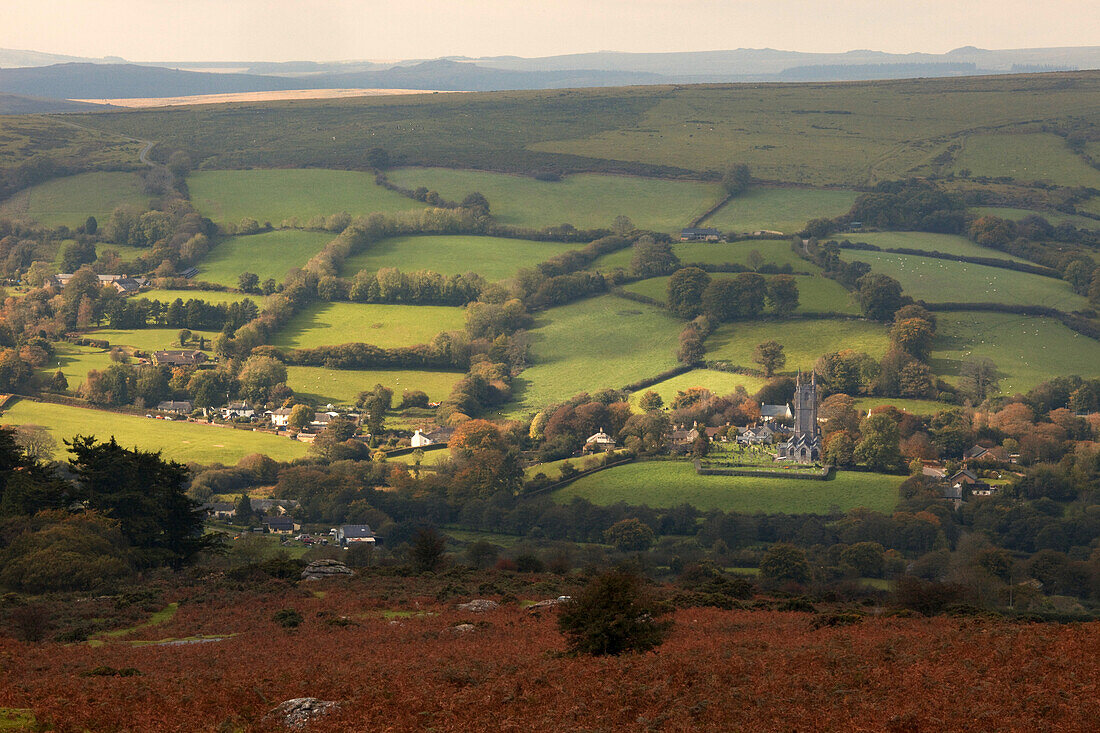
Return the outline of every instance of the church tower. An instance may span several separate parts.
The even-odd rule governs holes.
[[[812,371],[810,380],[807,384],[799,371],[796,383],[796,389],[794,397],[794,434],[796,438],[801,436],[814,437],[819,434],[817,416],[816,374]]]

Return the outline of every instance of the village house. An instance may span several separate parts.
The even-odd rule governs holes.
[[[291,534],[300,529],[300,524],[296,523],[288,516],[284,514],[268,516],[262,518],[262,525],[267,532],[274,534]]]
[[[713,242],[717,242],[721,240],[722,234],[720,230],[713,228],[685,228],[681,230],[680,237],[680,242],[696,242],[700,241]]]
[[[452,427],[439,427],[424,433],[418,428],[414,433],[410,441],[410,445],[415,448],[423,448],[428,446],[447,443],[454,433],[455,429]]]
[[[617,445],[615,439],[600,428],[598,432],[587,438],[583,449],[585,453],[594,452],[602,452],[613,451]]]
[[[692,429],[686,429],[686,426],[682,424],[679,429],[674,429],[671,433],[670,438],[670,442],[673,452],[682,453],[689,451],[700,434],[698,427],[698,423],[694,421]]]
[[[768,423],[777,420],[789,420],[793,418],[793,414],[790,404],[778,405],[760,404],[760,418],[762,422]]]
[[[272,516],[281,514],[285,514],[288,509],[296,508],[299,504],[298,500],[286,499],[260,498],[250,498],[250,506],[253,511]]]
[[[277,428],[284,428],[288,426],[289,418],[293,408],[279,408],[272,411],[268,411],[265,413],[269,418],[273,426]]]
[[[154,365],[161,366],[196,366],[206,363],[208,358],[206,354],[199,350],[164,350],[160,351],[154,351],[151,358]]]
[[[337,544],[341,546],[346,547],[352,544],[368,544],[372,545],[376,544],[377,539],[368,525],[343,525],[335,530],[335,539]]]
[[[161,402],[156,407],[157,411],[171,413],[181,415],[190,415],[193,411],[193,406],[191,401],[174,401],[170,400]]]
[[[728,442],[729,438],[729,433],[731,425],[727,422],[725,426],[711,427],[705,427],[704,431],[709,441],[712,442],[718,441],[723,442]]]
[[[221,409],[221,414],[223,418],[227,420],[241,417],[250,418],[256,413],[247,403],[239,401],[230,403]]]
[[[771,426],[765,423],[761,425],[753,425],[742,428],[738,428],[735,440],[739,445],[769,445],[773,443],[776,433],[772,430]]]
[[[235,514],[236,507],[233,503],[225,502],[206,503],[202,508],[206,511],[207,515],[212,518],[222,520],[232,520]]]
[[[125,275],[97,275],[101,287],[113,286],[120,294],[126,294],[135,293],[149,282],[144,278],[135,279]],[[73,277],[75,273],[59,273],[52,277],[52,282],[60,289],[64,289]]]

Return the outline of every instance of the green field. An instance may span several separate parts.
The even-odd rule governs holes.
[[[531,267],[569,250],[578,249],[584,245],[477,236],[409,236],[390,238],[371,244],[367,250],[351,257],[344,263],[343,272],[349,278],[361,270],[377,270],[384,267],[394,267],[404,272],[428,270],[446,275],[476,273],[491,281],[512,277],[522,267]]]
[[[91,338],[107,340],[111,346],[126,346],[148,352],[159,350],[164,350],[186,348],[190,349],[197,348],[197,340],[190,341],[186,347],[181,347],[178,341],[178,336],[180,329],[156,328],[144,329],[100,329],[89,331],[86,335]],[[218,332],[210,331],[191,331],[195,339],[201,336],[206,338],[206,350],[210,350],[212,346],[212,341]]]
[[[1024,391],[1049,378],[1062,375],[1077,375],[1088,378],[1100,377],[1100,343],[1070,330],[1059,322],[1046,318],[997,313],[937,312],[937,335],[931,362],[934,371],[955,383],[964,361],[985,356],[993,361],[1001,377],[1001,392],[1009,395]]]
[[[793,373],[799,369],[806,370],[811,368],[819,356],[848,348],[880,359],[885,353],[887,344],[887,329],[882,324],[861,320],[839,320],[815,319],[771,322],[736,322],[720,326],[706,341],[707,359],[727,361],[737,366],[756,367],[752,361],[753,349],[761,342],[774,340],[783,345],[787,360],[782,373]]]
[[[969,177],[1008,177],[1021,182],[1045,181],[1065,186],[1100,187],[1100,173],[1068,148],[1063,139],[1051,133],[1031,133],[1027,134],[979,134],[966,137],[960,154],[956,157],[953,168],[956,173],[969,169]]]
[[[425,187],[438,191],[444,198],[460,201],[469,193],[478,191],[487,197],[493,217],[505,224],[537,228],[569,223],[578,228],[610,228],[617,215],[626,215],[639,228],[665,232],[677,231],[716,203],[723,196],[718,184],[693,181],[677,181],[591,174],[572,175],[557,182],[547,182],[528,177],[476,171],[435,168],[407,168],[390,173],[393,181],[408,188]]]
[[[543,463],[535,464],[524,469],[524,476],[525,480],[529,480],[535,477],[538,473],[542,473],[552,480],[560,479],[562,465],[568,462],[572,464],[577,470],[581,471],[586,470],[586,462],[593,460],[599,460],[599,456],[595,457],[574,457]],[[613,452],[613,454],[622,453],[622,448]]]
[[[365,343],[387,348],[416,345],[430,342],[433,337],[443,331],[459,330],[464,327],[465,311],[457,307],[338,303],[315,303],[299,311],[279,333],[274,343],[281,348],[311,348],[319,346],[349,343]]]
[[[260,234],[231,237],[218,244],[199,264],[199,273],[195,279],[237,288],[241,273],[250,272],[258,275],[261,282],[269,278],[282,282],[289,270],[301,267],[335,237],[332,233],[295,230],[277,230]]]
[[[457,372],[400,370],[392,369],[368,370],[347,370],[316,367],[288,366],[287,382],[297,395],[319,403],[354,404],[359,393],[380,384],[392,390],[394,395],[393,407],[399,406],[403,390],[418,390],[426,392],[432,401],[440,401],[447,397],[453,386],[464,375]]]
[[[714,509],[750,513],[826,513],[837,508],[842,511],[862,507],[882,512],[891,512],[897,501],[897,493],[902,477],[871,473],[837,472],[829,480],[821,481],[801,479],[716,476],[699,476],[688,461],[659,461],[627,464],[584,477],[553,494],[555,500],[565,503],[577,496],[601,505],[623,502],[628,504],[667,507],[687,503],[702,510]]]
[[[166,457],[186,462],[234,464],[243,456],[253,453],[264,453],[278,460],[289,460],[306,456],[307,444],[270,434],[181,421],[165,421],[86,408],[19,400],[0,414],[0,421],[6,424],[34,424],[47,427],[58,442],[58,458],[65,452],[61,441],[78,434],[93,435],[104,441],[113,436],[126,447],[138,446],[146,449],[163,451]]]
[[[704,226],[717,228],[725,232],[750,233],[761,230],[779,231],[785,234],[794,234],[802,230],[807,222],[816,218],[833,218],[848,212],[859,193],[849,190],[835,189],[775,188],[754,187],[730,201],[703,222]]]
[[[91,172],[55,179],[20,192],[0,204],[0,217],[35,221],[50,228],[64,225],[74,228],[84,223],[88,216],[95,216],[101,227],[106,225],[113,210],[120,205],[128,205],[145,210],[151,198],[144,194],[141,181],[136,174],[127,172]]]
[[[38,371],[45,375],[51,375],[60,369],[68,382],[68,390],[74,394],[85,379],[88,372],[93,369],[103,370],[112,364],[107,351],[84,346],[79,346],[65,342],[56,342],[54,346],[55,350],[55,358],[45,367]]]
[[[660,373],[677,365],[675,355],[681,323],[664,310],[607,295],[555,308],[539,315],[534,328],[529,333],[532,339],[530,365],[514,382],[518,402],[511,405],[510,414],[519,415],[535,411],[551,403],[567,399],[581,392],[620,387],[646,377]]]
[[[295,219],[304,227],[312,217],[348,212],[352,216],[420,209],[426,206],[375,184],[373,174],[355,171],[314,169],[283,169],[275,170],[255,169],[251,170],[204,170],[192,174],[187,181],[193,203],[202,214],[220,223],[236,223],[246,218],[256,219],[261,225],[267,222],[280,227],[284,221]]]
[[[1016,221],[1029,216],[1040,216],[1055,226],[1066,223],[1078,228],[1089,229],[1100,229],[1100,221],[1086,217],[1062,213],[1053,211],[1024,209],[1007,207],[972,207],[968,211],[980,215],[988,215]]]
[[[672,250],[683,264],[700,264],[711,265],[734,264],[748,266],[751,253],[755,250],[762,256],[761,262],[780,266],[790,264],[794,272],[815,272],[820,269],[815,264],[803,259],[794,253],[788,240],[751,240],[734,242],[677,242],[672,245]],[[628,248],[605,255],[594,262],[591,268],[607,272],[619,268],[629,271],[633,254],[633,248]]]
[[[844,258],[849,261],[860,261],[868,263],[874,273],[888,275],[897,279],[901,284],[906,295],[929,302],[981,303],[986,302],[1016,305],[1039,305],[1070,311],[1088,307],[1086,298],[1073,292],[1069,284],[1062,280],[995,267],[908,255],[864,251],[854,252],[844,252]]]
[[[855,232],[850,234],[838,235],[834,238],[870,244],[885,249],[910,249],[970,257],[983,257],[1022,262],[1026,260],[993,249],[980,246],[961,236],[920,232]],[[864,253],[860,251],[847,250],[841,256],[849,260],[862,258]]]
[[[629,399],[632,405],[637,406],[638,401],[645,392],[652,390],[660,395],[666,407],[669,407],[679,391],[683,391],[695,387],[701,387],[709,390],[720,397],[734,393],[738,386],[744,386],[749,395],[754,395],[764,384],[766,380],[757,377],[708,369],[695,369],[695,370],[667,379],[652,386],[632,393]]]
[[[851,294],[835,281],[819,275],[813,276],[804,276],[795,276],[799,289],[799,304],[798,313],[835,313],[845,315],[859,315],[861,311]],[[646,296],[663,303],[667,302],[667,290],[670,277],[664,276],[634,282],[623,286],[624,290]],[[713,279],[734,278],[735,274],[712,274]]]
[[[259,307],[263,306],[265,297],[261,295],[251,295],[233,292],[198,290],[179,290],[157,289],[140,293],[137,297],[152,300],[171,303],[180,298],[185,302],[194,299],[203,301],[212,304],[227,304],[250,299]]]
[[[881,398],[865,397],[855,399],[856,409],[864,412],[882,406],[892,406],[902,411],[920,415],[933,415],[943,410],[952,409],[952,405],[936,401],[898,398]]]

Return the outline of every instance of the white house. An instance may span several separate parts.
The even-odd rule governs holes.
[[[239,417],[246,417],[250,418],[256,413],[247,403],[241,402],[232,402],[222,408],[221,412],[224,419],[231,419]]]
[[[588,438],[585,443],[584,449],[587,451],[610,451],[614,450],[616,446],[616,442],[613,437],[606,433],[600,427],[599,431]]]
[[[454,433],[454,427],[439,427],[424,433],[418,428],[414,433],[410,441],[410,445],[415,448],[421,448],[442,443],[448,442]]]
[[[279,408],[268,412],[272,425],[278,428],[284,428],[288,426],[289,418],[293,408]]]

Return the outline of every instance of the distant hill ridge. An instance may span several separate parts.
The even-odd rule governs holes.
[[[192,62],[149,64],[123,63],[0,49],[0,67],[15,60],[28,64],[19,68],[0,68],[0,94],[56,99],[95,99],[163,97],[302,89],[361,88],[488,91],[678,83],[785,81],[844,81],[990,74],[1022,70],[1069,70],[1100,69],[1100,46],[1039,49],[989,50],[965,47],[943,54],[895,54],[861,49],[838,54],[807,53],[765,49],[663,53],[586,53],[536,58],[498,57],[471,59],[460,57],[378,64],[369,62],[207,63]],[[41,64],[61,58],[65,63]]]

